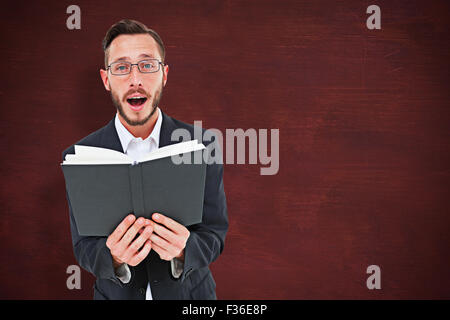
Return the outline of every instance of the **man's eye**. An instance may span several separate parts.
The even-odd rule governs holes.
[[[148,63],[147,63],[143,65],[144,69],[150,69],[154,66],[152,64]]]
[[[124,72],[128,71],[129,67],[128,65],[124,64],[119,64],[114,66],[114,71],[117,72]]]

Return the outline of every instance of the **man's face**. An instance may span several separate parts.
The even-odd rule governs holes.
[[[100,70],[101,76],[106,89],[111,93],[112,100],[119,112],[119,116],[130,126],[137,126],[145,124],[153,115],[161,97],[163,89],[167,80],[168,66],[160,66],[160,71],[153,73],[142,73],[138,70],[137,66],[133,66],[129,75],[112,75],[110,71],[106,70]],[[109,47],[108,65],[114,62],[121,61],[126,61],[134,64],[142,60],[154,58],[162,61],[156,41],[149,34],[135,34],[133,35],[121,35],[114,39]],[[138,97],[143,98],[133,100],[132,97]]]

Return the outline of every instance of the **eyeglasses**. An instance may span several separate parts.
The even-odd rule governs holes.
[[[132,66],[136,65],[141,73],[154,73],[160,71],[160,65],[165,65],[156,59],[145,59],[147,60],[142,60],[135,64],[128,62],[124,61],[120,61],[112,63],[107,67],[111,72],[111,74],[116,75],[126,75],[131,72]]]

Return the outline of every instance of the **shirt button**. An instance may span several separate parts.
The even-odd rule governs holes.
[[[153,280],[153,283],[156,284],[158,283],[158,280]]]
[[[140,288],[139,290],[140,294],[145,295],[146,291],[144,288]]]

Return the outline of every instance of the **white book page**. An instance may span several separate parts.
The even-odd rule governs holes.
[[[197,146],[187,148],[187,147],[180,149],[173,150],[173,152],[167,153],[162,153],[154,154],[152,153],[145,157],[141,159],[141,162],[149,161],[158,159],[172,156],[195,151],[205,149],[205,146],[202,144],[195,145]]]
[[[75,154],[68,154],[63,162],[63,165],[76,164],[129,164],[133,162],[131,158],[127,156],[127,155],[117,151],[105,148],[96,147],[88,146],[75,145]]]
[[[141,162],[143,162],[157,159],[171,156],[196,150],[197,146],[201,146],[201,149],[205,148],[203,144],[198,144],[198,140],[194,140],[190,141],[184,142],[174,144],[163,147],[156,150],[141,158]]]
[[[95,159],[103,159],[127,161],[132,162],[132,159],[127,155],[121,152],[115,150],[104,148],[88,146],[75,145],[75,155],[78,157],[83,157]]]

